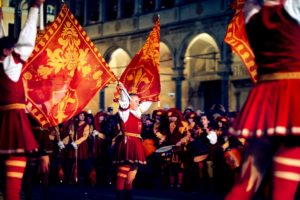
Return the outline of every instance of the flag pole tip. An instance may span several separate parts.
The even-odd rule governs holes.
[[[160,19],[160,15],[157,13],[153,15],[153,22],[156,23],[156,21]]]

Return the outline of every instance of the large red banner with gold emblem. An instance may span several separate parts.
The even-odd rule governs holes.
[[[246,34],[245,25],[245,19],[243,9],[245,1],[243,0],[235,0],[233,7],[236,11],[228,26],[226,35],[224,41],[229,44],[234,52],[238,55],[245,65],[246,68],[253,82],[256,83],[257,81],[257,66],[255,62],[255,57],[253,52],[251,48]]]
[[[142,101],[159,101],[160,87],[160,78],[159,74],[160,56],[160,23],[159,19],[157,19],[153,28],[147,39],[146,43],[144,45],[134,57],[120,77],[120,82],[122,82],[129,93],[134,93],[138,95]],[[118,94],[115,94],[115,100],[118,99]]]
[[[27,108],[35,118],[39,121],[42,126],[53,126],[61,123],[71,118],[80,112],[94,96],[100,90],[109,83],[117,79],[106,63],[102,56],[92,42],[66,5],[63,5],[60,12],[57,17],[45,31],[45,33],[37,38],[36,46],[31,56],[24,66],[22,74],[25,87],[27,102]]]

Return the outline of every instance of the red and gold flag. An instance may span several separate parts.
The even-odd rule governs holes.
[[[134,57],[120,77],[120,82],[122,82],[129,93],[134,93],[138,95],[142,101],[159,101],[160,87],[160,78],[159,74],[160,56],[160,23],[159,19],[157,19],[153,28],[144,45],[138,52]],[[119,94],[115,93],[115,100],[119,99]]]
[[[255,57],[253,52],[251,48],[246,34],[245,25],[245,19],[243,9],[244,4],[244,0],[236,0],[233,5],[234,9],[236,10],[235,13],[228,26],[227,29],[226,35],[224,41],[231,46],[232,50],[238,55],[243,62],[253,82],[256,83],[257,81],[257,66],[255,62]]]
[[[46,28],[45,33],[37,38],[36,46],[31,56],[24,66],[22,73],[22,77],[24,82],[27,101],[27,107],[31,114],[39,121],[42,126],[54,126],[63,122],[71,118],[80,112],[94,96],[100,90],[109,83],[117,79],[86,33],[72,14],[65,4],[63,5],[57,17],[50,26]]]

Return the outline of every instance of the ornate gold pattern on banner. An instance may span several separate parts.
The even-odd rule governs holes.
[[[116,77],[109,68],[104,59],[78,22],[66,6],[67,5],[63,5],[60,12],[55,20],[47,27],[44,32],[40,32],[37,38],[35,49],[32,55],[26,63],[23,72],[23,78],[25,86],[27,101],[27,108],[40,123],[44,126],[53,126],[69,119],[81,111],[85,106],[98,91],[111,82],[116,80]]]
[[[243,62],[253,82],[256,83],[257,81],[257,66],[255,62],[255,57],[253,52],[251,48],[246,34],[244,13],[243,12],[244,0],[235,0],[235,1],[232,5],[232,7],[236,10],[234,15],[229,24],[228,25],[226,34],[224,40],[227,44],[231,46],[232,50],[238,55]]]
[[[154,27],[148,37],[144,45],[138,52],[134,57],[120,77],[120,81],[124,84],[129,93],[134,93],[138,95],[142,101],[159,101],[160,87],[160,78],[159,74],[160,56],[160,24],[159,20],[157,20]],[[115,100],[119,99],[118,93],[115,93]]]
[[[133,70],[129,70],[128,72],[128,76],[126,78],[126,82],[132,81],[133,82],[131,90],[132,93],[137,93],[140,85],[143,84],[150,86],[149,84],[152,80],[153,82],[153,77],[151,73],[150,73],[142,67],[144,66],[139,66],[138,69]],[[143,87],[144,90],[146,90],[149,88]],[[140,92],[142,92],[141,90]]]

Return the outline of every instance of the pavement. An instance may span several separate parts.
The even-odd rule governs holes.
[[[23,191],[21,195],[21,200],[112,200],[116,199],[115,195],[115,191],[113,186],[90,186],[68,185],[59,185],[55,185],[49,186],[47,193],[45,193],[41,185],[36,185],[32,186],[32,190],[30,198],[25,199]],[[204,192],[196,191],[190,192],[174,190],[163,189],[147,188],[133,188],[133,200],[200,200],[220,200],[225,199],[223,195],[211,192]],[[0,200],[3,200],[3,197],[0,191]]]
[[[101,186],[103,187],[97,186],[92,187],[72,185],[63,186],[56,185],[58,186],[51,186],[48,191],[47,200],[111,200],[115,199],[115,191],[113,187]],[[198,191],[194,192],[186,192],[174,190],[168,190],[149,188],[133,188],[133,200],[197,200],[220,200],[224,199],[223,195],[210,192],[202,192]],[[41,187],[35,186],[32,193],[32,200],[43,200],[43,191]]]

